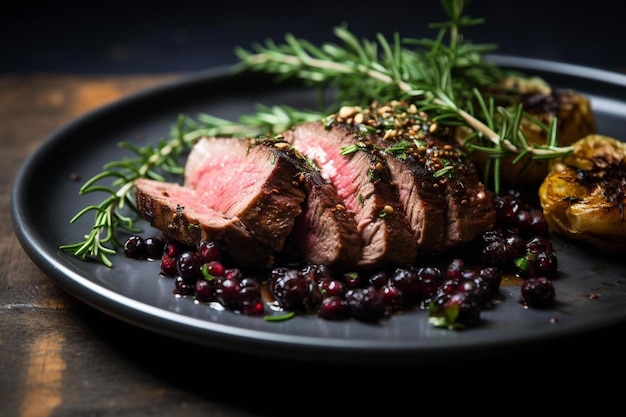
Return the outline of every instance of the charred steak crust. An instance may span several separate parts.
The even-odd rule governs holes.
[[[256,239],[265,245],[273,252],[280,252],[283,248],[287,237],[292,231],[296,217],[300,215],[305,197],[305,191],[297,180],[300,164],[295,153],[286,143],[280,141],[225,138],[201,138],[192,148],[185,167],[185,185],[196,190],[203,204],[221,213],[226,217],[239,219]]]
[[[358,149],[366,150],[373,154],[383,154],[393,181],[397,186],[399,203],[409,222],[420,253],[444,251],[474,239],[494,225],[496,217],[493,195],[482,183],[475,165],[446,129],[442,129],[424,113],[418,112],[416,106],[400,101],[384,104],[375,103],[363,110],[358,107],[344,108],[338,113],[330,117],[328,123],[331,128],[342,126],[351,130]]]
[[[308,122],[297,126],[284,134],[287,141],[317,164],[323,177],[333,185],[347,210],[351,211],[354,215],[362,242],[361,249],[361,257],[355,266],[363,268],[410,264],[415,261],[417,254],[417,246],[410,231],[408,223],[398,203],[395,187],[391,184],[388,169],[379,155],[358,151],[342,155],[341,150],[354,144],[354,136],[351,130],[343,126],[334,126],[329,128],[321,122]]]
[[[173,183],[168,183],[147,179],[137,179],[135,183],[137,209],[143,218],[169,238],[186,244],[195,248],[202,240],[219,242],[230,257],[243,267],[265,267],[271,263],[272,257],[266,246],[257,241],[238,218],[226,218],[221,214],[198,203],[198,196],[195,190]]]

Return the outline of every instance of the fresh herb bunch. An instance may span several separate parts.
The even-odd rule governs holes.
[[[559,148],[556,133],[556,120],[549,126],[537,125],[547,132],[548,142],[544,145],[528,144],[520,128],[522,117],[532,121],[512,94],[508,96],[500,86],[498,98],[483,92],[496,87],[507,74],[500,68],[483,60],[485,53],[497,48],[491,44],[475,45],[463,38],[461,32],[464,28],[482,23],[483,19],[474,19],[463,14],[466,0],[440,0],[449,18],[447,22],[430,24],[431,28],[439,30],[435,39],[401,38],[397,33],[391,42],[379,34],[375,42],[357,39],[344,24],[333,31],[342,44],[325,43],[320,47],[287,33],[284,45],[268,40],[263,44],[254,44],[250,51],[239,47],[235,51],[241,62],[232,69],[236,72],[256,71],[275,75],[280,82],[294,78],[305,86],[319,88],[321,93],[330,91],[333,95],[333,101],[318,112],[303,111],[284,106],[258,106],[254,114],[240,116],[236,122],[201,113],[194,119],[181,115],[171,133],[169,141],[162,139],[157,145],[138,148],[126,143],[119,144],[129,149],[136,157],[106,164],[101,172],[87,181],[80,189],[80,195],[104,191],[108,197],[99,204],[86,207],[71,219],[72,223],[88,213],[96,212],[93,226],[82,242],[60,246],[61,250],[82,258],[90,256],[111,267],[110,257],[121,244],[117,236],[118,230],[135,231],[134,216],[122,214],[124,209],[137,210],[133,199],[135,179],[144,177],[164,180],[166,174],[183,174],[183,155],[201,136],[252,137],[277,135],[301,122],[322,119],[343,106],[366,106],[375,101],[407,100],[415,104],[435,121],[453,126],[467,126],[470,131],[463,144],[471,151],[486,153],[493,162],[488,170],[493,176],[493,187],[498,193],[501,157],[516,156],[516,161],[528,156],[530,162],[538,159],[559,157],[572,151],[569,147]],[[113,180],[109,186],[100,184],[103,180]]]

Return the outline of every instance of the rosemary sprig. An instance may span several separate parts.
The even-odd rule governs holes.
[[[297,110],[286,106],[276,106],[270,107],[258,105],[256,115],[243,115],[235,122],[201,113],[196,121],[181,114],[170,135],[170,140],[161,139],[156,146],[137,147],[128,142],[121,142],[119,146],[128,149],[135,157],[107,163],[103,167],[103,171],[95,175],[84,183],[79,190],[79,196],[99,192],[107,195],[100,203],[88,206],[76,213],[69,223],[74,223],[80,218],[90,213],[94,213],[93,225],[82,241],[71,244],[60,245],[59,249],[65,252],[81,258],[93,257],[108,267],[113,267],[110,258],[122,244],[118,238],[118,231],[137,232],[134,193],[134,182],[139,178],[146,177],[162,181],[166,181],[166,175],[182,175],[184,168],[182,161],[185,152],[202,136],[240,137],[249,137],[278,134],[294,123],[310,120],[317,120],[321,117],[318,113]]]
[[[115,248],[121,244],[118,238],[118,231],[124,230],[132,232],[136,230],[133,216],[122,214],[125,209],[135,209],[135,204],[133,199],[134,183],[137,178],[147,177],[159,180],[165,180],[164,173],[182,174],[182,166],[179,161],[185,144],[181,133],[174,140],[168,141],[161,140],[156,147],[150,146],[139,148],[127,142],[121,142],[120,146],[128,149],[135,154],[136,158],[128,158],[123,160],[110,162],[104,165],[103,172],[97,174],[85,182],[79,190],[79,196],[97,192],[103,192],[108,196],[98,204],[88,206],[79,211],[69,222],[73,223],[90,212],[94,212],[94,223],[88,234],[84,235],[84,240],[73,244],[60,245],[60,250],[67,252],[84,259],[88,256],[94,257],[106,266],[111,267],[112,263],[108,257],[116,253]],[[178,123],[178,131],[182,132],[184,118],[180,117]],[[110,185],[102,184],[104,180],[111,180]]]
[[[510,74],[484,60],[483,53],[495,49],[494,44],[474,45],[462,38],[459,32],[462,28],[482,23],[482,19],[473,19],[463,15],[464,0],[441,0],[450,18],[448,22],[430,25],[440,30],[436,39],[402,39],[396,34],[391,43],[380,34],[376,43],[365,40],[360,41],[344,26],[335,27],[335,34],[343,43],[343,47],[329,42],[317,47],[290,34],[285,35],[285,44],[278,44],[271,40],[252,46],[251,51],[239,47],[236,52],[241,61],[236,71],[260,71],[276,75],[279,80],[297,78],[310,86],[336,91],[335,110],[345,105],[357,105],[366,106],[373,101],[412,100],[434,120],[453,125],[465,125],[474,132],[460,142],[472,152],[484,152],[493,162],[494,191],[500,192],[500,158],[513,155],[515,164],[527,156],[530,164],[538,159],[555,158],[571,152],[571,147],[559,147],[556,138],[556,121],[546,127],[523,111],[514,92],[507,96],[502,86],[497,89],[503,93],[497,98],[510,106],[495,105],[494,97],[482,92],[492,87],[498,87],[501,81]],[[520,127],[522,117],[541,128],[550,139],[545,145],[529,144]],[[445,44],[446,34],[450,40]]]

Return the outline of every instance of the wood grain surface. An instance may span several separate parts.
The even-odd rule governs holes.
[[[442,415],[471,410],[503,412],[527,409],[537,411],[532,405],[536,398],[548,399],[541,407],[547,411],[550,405],[563,412],[571,404],[589,405],[598,414],[611,399],[618,399],[626,366],[626,346],[621,337],[626,327],[620,326],[610,332],[594,333],[520,355],[507,355],[460,362],[451,357],[449,363],[430,366],[332,365],[260,359],[256,357],[209,349],[151,333],[101,313],[68,295],[34,265],[19,245],[13,231],[10,212],[10,196],[13,180],[22,162],[53,131],[74,118],[132,92],[172,79],[178,75],[87,76],[37,74],[25,76],[0,76],[0,352],[0,417],[105,416],[289,416],[330,414],[391,416],[408,413],[421,416],[429,407]],[[617,383],[609,383],[604,374],[615,375]]]

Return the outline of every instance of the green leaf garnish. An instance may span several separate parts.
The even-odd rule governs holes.
[[[283,314],[269,315],[265,315],[264,318],[265,321],[272,321],[270,322],[283,321],[288,320],[294,317],[295,317],[296,313],[294,312],[288,312]]]

